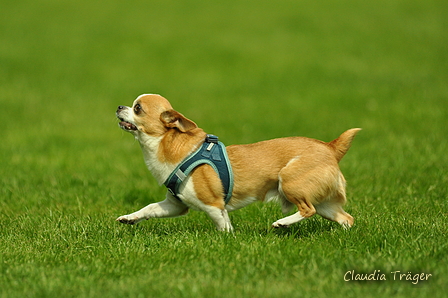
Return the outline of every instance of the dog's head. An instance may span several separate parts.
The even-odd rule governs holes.
[[[138,97],[134,102],[132,107],[123,106],[119,106],[116,112],[116,116],[120,120],[119,125],[125,131],[133,133],[137,137],[142,133],[147,135],[156,137],[161,136],[171,129],[176,129],[182,132],[186,132],[198,127],[195,123],[173,109],[170,103],[163,96],[152,94],[145,94]]]

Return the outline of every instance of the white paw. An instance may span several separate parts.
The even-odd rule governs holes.
[[[117,218],[116,221],[119,221],[120,223],[129,224],[131,225],[136,224],[141,221],[144,220],[135,216],[129,215],[125,215]]]
[[[277,221],[272,224],[272,228],[285,228],[289,226],[290,225],[284,224],[283,224],[279,221]]]
[[[217,230],[227,232],[232,232],[234,231],[233,227],[230,222],[229,223],[225,223],[227,224],[223,227]]]
[[[351,228],[352,226],[348,221],[344,221],[340,223],[345,231],[346,230],[347,230]]]

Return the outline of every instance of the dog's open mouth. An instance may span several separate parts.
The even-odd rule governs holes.
[[[136,131],[137,129],[137,127],[133,124],[123,120],[123,119],[120,118],[119,120],[122,120],[119,122],[119,126],[123,129],[129,131]]]

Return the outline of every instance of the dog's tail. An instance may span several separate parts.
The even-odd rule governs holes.
[[[354,128],[348,130],[341,134],[338,138],[334,140],[329,143],[329,146],[334,149],[335,155],[336,158],[338,162],[341,160],[349,149],[351,145],[353,139],[357,133],[357,132],[361,130],[360,128]]]

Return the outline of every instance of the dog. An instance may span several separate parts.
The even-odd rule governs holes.
[[[118,217],[117,221],[127,224],[134,224],[153,218],[175,217],[187,214],[190,209],[204,211],[211,219],[219,231],[234,231],[227,212],[242,208],[256,201],[268,202],[274,199],[279,200],[283,214],[290,213],[295,205],[298,211],[271,224],[273,228],[286,227],[311,217],[316,213],[329,220],[337,222],[345,228],[352,227],[354,218],[341,208],[346,202],[346,182],[338,164],[350,147],[353,139],[360,129],[354,128],[346,131],[333,141],[326,142],[304,137],[292,137],[273,139],[245,145],[232,145],[225,148],[232,170],[234,182],[230,200],[225,204],[223,184],[216,170],[210,164],[203,164],[194,169],[184,180],[177,195],[168,190],[164,201],[151,204],[136,212]],[[125,131],[131,133],[139,141],[146,165],[160,185],[164,183],[170,175],[185,158],[194,152],[203,144],[207,134],[192,121],[173,109],[168,100],[157,94],[143,94],[136,99],[131,107],[119,106],[116,112],[120,127]]]

